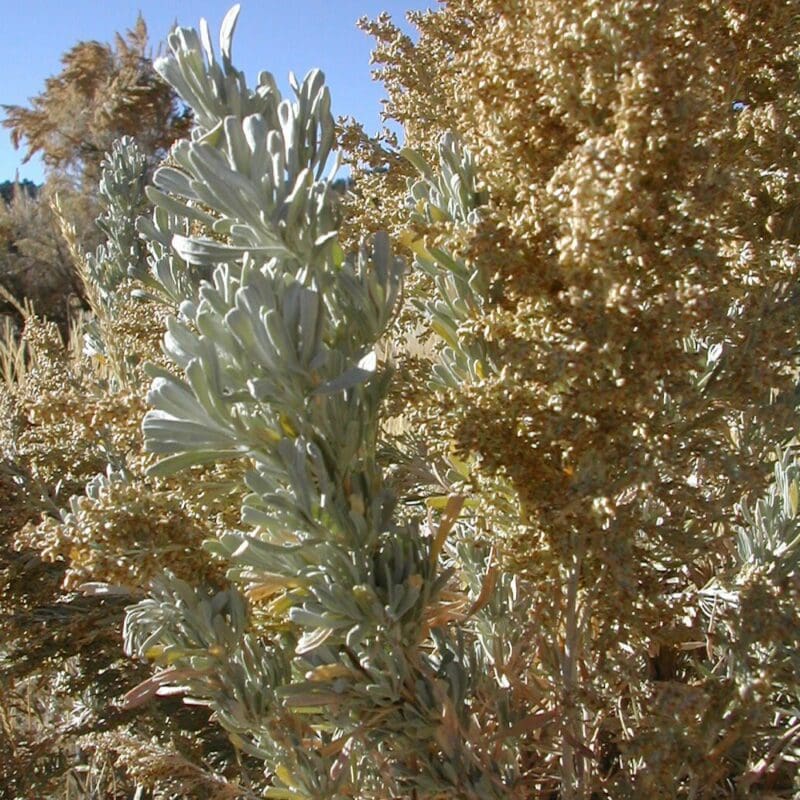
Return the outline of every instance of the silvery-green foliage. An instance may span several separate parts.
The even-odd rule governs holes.
[[[126,136],[115,142],[103,161],[103,170],[99,186],[100,201],[104,208],[102,215],[97,219],[97,225],[106,238],[106,244],[101,247],[96,256],[89,259],[92,263],[91,269],[109,302],[113,302],[113,293],[126,278],[140,278],[147,269],[146,248],[135,229],[135,220],[148,205],[145,195],[147,172],[147,159],[133,138]]]
[[[728,649],[729,671],[745,697],[753,693],[754,687],[770,686],[769,695],[762,695],[758,704],[763,726],[771,738],[777,730],[782,731],[781,746],[773,750],[775,759],[794,766],[795,774],[800,776],[800,747],[796,734],[800,725],[800,693],[796,682],[800,667],[800,652],[797,647],[799,621],[797,588],[800,577],[800,467],[795,446],[776,452],[773,479],[762,496],[753,501],[745,499],[736,507],[743,523],[736,528],[737,569],[726,583],[719,582],[705,591],[706,611],[711,601],[730,609],[722,638]],[[800,788],[800,777],[795,777],[795,792]]]
[[[438,144],[439,166],[438,171],[432,168],[418,152],[410,148],[403,149],[401,153],[419,172],[420,178],[409,182],[410,201],[415,207],[415,213],[431,224],[447,219],[460,223],[475,225],[480,221],[480,207],[488,201],[485,193],[479,186],[478,170],[473,154],[460,143],[454,133],[445,133]],[[421,208],[415,205],[422,200]]]
[[[194,587],[168,573],[162,582],[156,582],[151,589],[150,597],[133,608],[127,618],[128,647],[151,658],[170,664],[180,663],[182,668],[160,673],[153,681],[137,690],[145,693],[169,684],[172,692],[188,695],[196,701],[211,705],[227,730],[236,736],[237,745],[256,755],[265,758],[275,758],[275,749],[269,737],[259,737],[260,722],[271,713],[276,705],[275,688],[286,682],[290,675],[290,657],[276,644],[267,644],[250,631],[246,601],[235,589],[213,593],[203,588]]]
[[[737,553],[742,569],[757,567],[768,569],[777,580],[797,572],[800,564],[800,470],[794,450],[788,449],[783,452],[778,451],[774,467],[774,478],[764,495],[751,504],[743,500],[736,508],[745,524],[737,526]]]
[[[419,308],[429,320],[432,329],[445,342],[434,370],[433,385],[439,388],[455,387],[467,382],[479,382],[491,366],[491,360],[485,342],[462,335],[458,327],[483,307],[488,295],[488,280],[480,267],[437,247],[427,247],[418,240],[411,245],[415,255],[415,267],[432,279],[436,290],[435,298],[418,301]],[[439,169],[435,171],[419,153],[406,148],[401,152],[419,173],[419,178],[409,181],[410,220],[429,225],[447,223],[458,226],[474,226],[480,221],[480,206],[487,201],[479,187],[475,161],[470,152],[451,134],[446,134],[438,145]]]
[[[294,101],[283,98],[272,75],[262,71],[255,89],[248,88],[245,78],[231,63],[231,41],[240,7],[234,6],[224,20],[220,37],[221,63],[216,56],[204,21],[200,36],[192,29],[177,28],[168,39],[171,55],[156,61],[155,68],[193,109],[197,123],[190,140],[177,143],[170,153],[171,165],[159,168],[147,193],[158,209],[152,221],[142,221],[141,228],[154,247],[153,278],[175,303],[198,299],[192,292],[219,262],[241,263],[246,254],[260,263],[275,256],[304,283],[309,281],[311,271],[332,258],[342,258],[335,241],[337,226],[336,203],[330,186],[335,169],[327,166],[335,140],[335,126],[330,110],[330,96],[321,71],[312,70],[300,84],[291,76]],[[203,229],[203,235],[189,235],[193,227]],[[179,275],[193,275],[189,285]]]
[[[318,70],[292,85],[295,101],[283,100],[272,77],[263,72],[254,91],[230,62],[230,47],[238,6],[225,18],[217,61],[204,22],[200,34],[180,28],[169,37],[171,55],[156,67],[192,107],[198,124],[189,141],[179,142],[147,193],[155,206],[153,219],[139,225],[151,248],[150,286],[173,302],[178,313],[168,321],[164,348],[176,370],[154,370],[144,431],[146,448],[162,457],[151,473],[164,475],[190,466],[244,458],[250,462],[241,529],[224,531],[206,549],[229,562],[229,578],[256,599],[272,598],[271,610],[260,623],[251,617],[237,589],[216,595],[189,587],[167,575],[152,597],[129,610],[125,630],[126,648],[167,668],[141,690],[177,691],[213,707],[217,718],[247,750],[264,758],[273,776],[272,797],[330,797],[375,792],[380,785],[395,793],[484,798],[503,798],[515,776],[512,738],[487,761],[473,751],[481,733],[472,717],[472,698],[499,688],[489,665],[502,649],[483,643],[501,607],[475,608],[474,620],[494,618],[480,635],[470,626],[451,634],[443,626],[452,619],[441,599],[455,560],[441,557],[443,536],[415,522],[398,522],[395,493],[385,480],[376,455],[381,407],[391,374],[376,360],[376,345],[392,320],[404,268],[382,233],[345,258],[337,240],[337,214],[326,164],[334,142],[329,93]],[[457,178],[470,164],[452,147],[449,203],[460,197]],[[380,752],[388,771],[367,755]],[[513,715],[499,714],[503,724],[514,725]]]
[[[763,495],[753,501],[745,497],[735,508],[743,524],[736,525],[736,567],[728,580],[713,579],[701,592],[702,602],[707,611],[716,603],[722,602],[734,607],[739,606],[739,589],[757,572],[776,583],[797,573],[800,564],[800,468],[794,448],[777,451],[772,481]]]
[[[264,94],[275,88],[275,82],[268,73],[260,73],[256,92],[249,91],[244,74],[235,69],[231,60],[233,38],[240,8],[237,3],[226,14],[221,27],[219,39],[221,64],[214,51],[207,21],[201,18],[199,35],[194,29],[177,27],[169,35],[168,42],[171,55],[158,60],[155,66],[160,75],[173,86],[187,105],[192,108],[196,125],[192,138],[199,138],[217,126],[226,117],[231,115],[242,119],[246,116],[263,112],[266,107],[262,102]]]
[[[772,628],[765,641],[748,642],[749,635],[731,641],[741,686],[749,687],[762,676],[767,664],[773,689],[772,718],[769,723],[779,729],[788,729],[791,733],[783,735],[781,759],[796,766],[795,792],[800,790],[800,746],[796,734],[800,725],[800,694],[796,678],[800,670],[800,651],[797,646],[798,634],[797,587],[800,574],[800,468],[795,447],[776,452],[773,480],[763,495],[752,504],[744,500],[736,507],[744,523],[737,528],[737,553],[740,567],[736,582],[742,585],[751,576],[773,588],[774,606],[766,609]],[[750,597],[741,597],[748,587],[736,588],[734,605],[744,618],[742,627],[747,633]]]
[[[136,220],[149,204],[145,195],[147,159],[132,137],[124,137],[115,143],[103,161],[99,192],[103,212],[95,222],[106,238],[94,254],[87,254],[85,261],[87,278],[91,283],[95,302],[102,304],[102,309],[96,309],[99,313],[111,315],[122,283],[129,278],[140,280],[147,275],[147,250],[136,229]],[[107,355],[107,347],[97,319],[88,322],[85,327],[85,347],[88,354]]]
[[[745,498],[735,507],[743,523],[736,527],[735,565],[728,573],[717,575],[700,593],[701,606],[712,623],[718,618],[723,620],[720,632],[728,650],[728,669],[743,687],[755,681],[754,671],[768,665],[773,674],[771,680],[776,687],[785,684],[778,714],[800,719],[800,697],[797,693],[795,676],[800,668],[800,655],[796,647],[796,600],[793,594],[783,595],[796,584],[800,571],[800,518],[799,514],[800,469],[795,448],[776,452],[773,480],[760,498]],[[772,609],[760,608],[762,590],[779,598]],[[754,625],[748,615],[765,613],[771,625]]]
[[[506,572],[497,574],[497,568],[492,564],[493,554],[485,546],[478,543],[474,537],[467,536],[453,544],[452,558],[459,566],[473,594],[478,597],[488,574],[492,574],[496,584],[480,614],[474,616],[477,639],[484,651],[485,662],[494,672],[499,684],[508,685],[508,676],[504,674],[504,667],[509,661],[516,645],[521,646],[523,633],[517,619],[517,611],[520,598],[519,578]]]

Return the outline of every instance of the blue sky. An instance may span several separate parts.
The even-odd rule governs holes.
[[[232,53],[237,66],[244,70],[252,84],[262,68],[271,71],[285,90],[290,69],[300,77],[313,67],[323,68],[331,88],[334,115],[351,115],[362,121],[369,132],[378,131],[382,87],[371,80],[369,60],[372,40],[356,28],[356,20],[362,16],[374,17],[384,10],[407,29],[405,11],[437,7],[436,0],[241,0],[242,7]],[[196,27],[200,17],[205,17],[215,33],[232,0],[9,0],[0,0],[0,19],[6,32],[0,54],[0,104],[27,105],[28,99],[43,89],[46,78],[60,72],[60,56],[79,40],[111,41],[115,32],[131,28],[140,10],[145,18],[154,50],[163,41],[176,19],[181,26]],[[43,175],[38,158],[22,166],[23,150],[15,151],[5,128],[0,128],[0,181],[13,178],[17,168],[21,178],[41,182]]]

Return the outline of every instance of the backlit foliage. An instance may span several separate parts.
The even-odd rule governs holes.
[[[61,73],[48,79],[42,92],[31,100],[31,106],[4,106],[6,116],[2,125],[9,129],[15,146],[26,145],[26,159],[40,152],[49,170],[67,174],[93,190],[99,181],[102,161],[115,140],[125,135],[136,136],[146,154],[164,153],[174,139],[187,130],[188,120],[176,101],[175,95],[154,73],[148,49],[147,27],[141,14],[134,27],[123,36],[117,34],[113,45],[94,41],[80,42],[63,55]]]
[[[9,132],[14,146],[24,148],[26,161],[39,154],[44,162],[46,182],[35,198],[17,198],[6,207],[0,203],[0,283],[20,302],[30,299],[38,316],[57,321],[66,336],[69,315],[85,304],[81,281],[77,274],[78,263],[69,255],[51,207],[57,201],[61,218],[69,222],[83,250],[94,250],[106,232],[98,230],[94,220],[101,213],[99,185],[103,161],[115,141],[125,135],[135,136],[150,170],[158,164],[174,140],[187,132],[191,122],[170,88],[160,81],[153,69],[145,22],[140,15],[133,28],[110,43],[80,41],[61,57],[62,71],[46,80],[43,89],[24,106],[3,106],[2,126]]]

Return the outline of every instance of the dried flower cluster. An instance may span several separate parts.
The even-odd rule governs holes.
[[[699,611],[706,585],[730,582],[739,567],[730,554],[741,495],[759,494],[769,482],[771,451],[796,433],[797,245],[798,17],[793,3],[451,2],[440,11],[413,16],[421,35],[415,46],[385,17],[365,26],[379,40],[375,58],[389,94],[387,115],[403,125],[411,144],[425,151],[451,128],[473,153],[488,200],[472,230],[453,236],[434,218],[423,238],[488,275],[488,299],[458,320],[459,346],[484,348],[492,365],[476,378],[449,387],[419,411],[441,453],[454,443],[489,520],[507,497],[519,503],[518,524],[493,524],[509,568],[526,577],[532,603],[528,645],[537,653],[529,678],[546,683],[561,721],[559,771],[564,797],[602,791],[614,796],[714,796],[778,742],[797,744],[793,715],[776,712],[787,678],[763,683],[757,695],[730,677],[740,656],[713,645],[722,606],[710,620]],[[753,662],[798,635],[793,615],[780,616],[772,598],[795,593],[762,575],[746,594],[755,628],[735,646]],[[785,754],[747,785],[791,790],[795,756]],[[441,109],[441,118],[428,112],[431,100]]]

